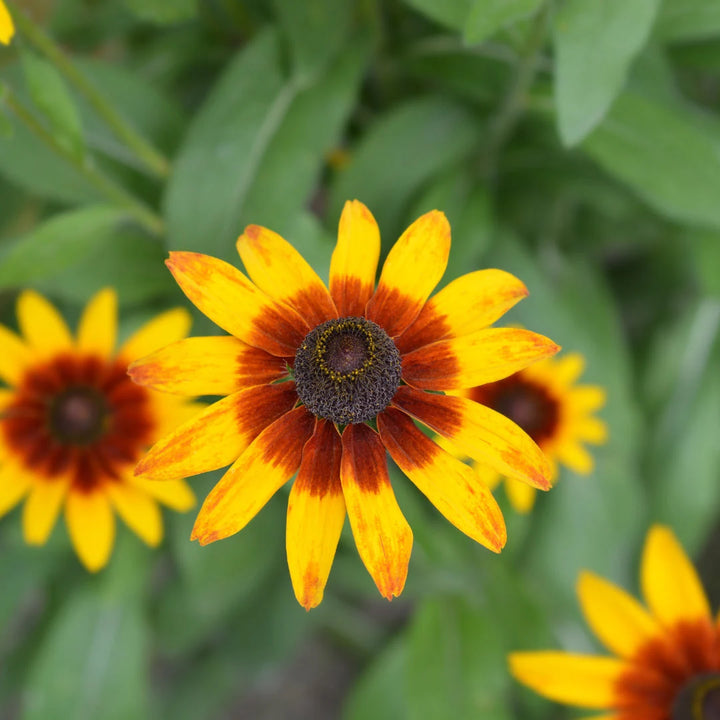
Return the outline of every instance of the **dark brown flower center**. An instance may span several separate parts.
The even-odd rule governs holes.
[[[106,421],[108,410],[103,396],[91,387],[78,386],[70,388],[59,394],[50,405],[49,420],[51,432],[61,443],[85,445],[98,439],[106,428]]]
[[[720,720],[720,672],[702,674],[694,677],[684,685],[674,702],[672,712],[672,720]]]
[[[315,328],[305,337],[296,354],[294,367],[297,392],[301,400],[311,413],[340,424],[349,424],[365,422],[373,418],[388,406],[400,383],[401,375],[400,353],[394,343],[381,327],[363,318],[348,317],[325,322]]]

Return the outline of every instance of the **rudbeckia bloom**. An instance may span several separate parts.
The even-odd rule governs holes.
[[[14,23],[10,14],[3,0],[0,0],[0,43],[3,44],[8,45],[15,33]]]
[[[0,516],[25,499],[22,518],[24,537],[29,544],[44,545],[63,506],[72,544],[87,570],[95,571],[106,565],[114,543],[115,525],[113,510],[149,545],[157,545],[162,537],[162,520],[157,500],[181,512],[194,506],[194,494],[183,480],[173,479],[167,484],[151,483],[133,476],[133,468],[148,446],[198,409],[186,401],[135,385],[127,375],[128,362],[164,344],[186,336],[191,319],[185,309],[170,310],[144,325],[114,353],[117,319],[117,302],[114,290],[104,289],[89,302],[81,318],[75,341],[57,310],[36,292],[24,291],[18,298],[17,315],[22,337],[0,325],[0,377],[9,387],[0,388]]]
[[[565,704],[606,710],[595,720],[714,720],[720,717],[720,619],[712,616],[707,598],[696,572],[671,530],[656,524],[649,531],[642,556],[640,581],[647,608],[619,587],[589,572],[581,573],[578,585],[581,606],[588,623],[597,637],[616,657],[592,656],[552,651],[512,653],[509,658],[510,668],[516,678],[543,696]]]
[[[453,525],[496,552],[505,543],[505,525],[496,501],[470,468],[443,450],[415,425],[414,419],[453,441],[470,455],[543,489],[548,487],[549,466],[540,449],[517,426],[499,414],[472,401],[438,392],[497,380],[559,349],[549,339],[525,330],[486,327],[528,293],[521,282],[500,270],[483,270],[460,277],[428,300],[446,267],[451,232],[444,214],[433,210],[410,225],[390,251],[374,288],[381,243],[377,224],[365,206],[355,200],[345,205],[331,262],[329,290],[294,248],[273,231],[249,225],[236,244],[250,279],[233,266],[218,259],[191,252],[173,252],[166,263],[189,300],[233,337],[190,338],[135,363],[130,370],[134,381],[175,393],[228,395],[154,447],[136,469],[142,476],[159,479],[199,473],[233,464],[205,500],[191,535],[203,545],[239,532],[294,473],[298,474],[289,496],[286,541],[289,568],[297,600],[309,610],[321,600],[346,513],[361,557],[381,593],[389,599],[403,590],[413,535],[396,501],[387,471],[386,450],[405,473]]]
[[[546,359],[500,381],[461,391],[462,395],[502,413],[522,428],[540,447],[549,459],[552,468],[550,479],[552,484],[557,476],[559,462],[580,474],[589,474],[593,468],[593,456],[583,447],[582,442],[601,444],[607,440],[607,428],[604,422],[591,415],[605,404],[605,391],[600,386],[575,384],[585,366],[583,355],[571,353],[562,357]],[[536,490],[527,484],[506,476],[505,490],[512,506],[519,512],[529,512],[534,504]],[[490,488],[494,489],[503,477],[496,469],[477,462],[475,467]]]

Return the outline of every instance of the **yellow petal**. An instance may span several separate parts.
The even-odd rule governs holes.
[[[161,512],[155,500],[137,488],[124,482],[109,482],[105,487],[107,494],[115,509],[126,524],[149,546],[155,547],[161,542],[163,534],[163,528]]]
[[[706,594],[694,567],[670,528],[660,525],[653,525],[648,533],[644,547],[641,565],[641,587],[648,607],[658,621],[667,625],[683,620],[710,619],[710,609]]]
[[[416,320],[397,340],[397,345],[403,354],[428,344],[450,337],[458,337],[476,332],[492,324],[514,305],[529,294],[525,285],[511,274],[497,269],[485,269],[463,275],[445,286],[425,304]]]
[[[577,411],[588,413],[597,410],[605,405],[607,394],[603,387],[591,385],[582,385],[572,388],[570,398],[573,408]]]
[[[510,478],[506,478],[505,483],[505,491],[509,501],[514,510],[522,514],[526,514],[530,512],[534,505],[536,497],[536,489],[526,483]]]
[[[571,439],[565,439],[555,447],[555,455],[559,461],[575,472],[582,475],[591,473],[595,464],[592,456],[583,446]]]
[[[583,571],[579,577],[577,589],[582,609],[589,626],[604,645],[616,655],[629,658],[645,643],[653,637],[658,637],[663,630],[640,603],[619,587],[590,572]]]
[[[579,378],[583,372],[585,367],[585,357],[579,353],[568,353],[555,359],[553,363],[552,371],[554,380],[559,384],[566,386],[574,384]]]
[[[304,319],[310,327],[314,327],[331,318],[337,317],[337,312],[327,289],[322,281],[311,267],[289,243],[276,233],[266,228],[255,225],[249,225],[237,241],[237,248],[248,274],[254,283],[269,296],[277,300],[288,304]]]
[[[118,354],[129,363],[147,355],[164,346],[179,341],[189,333],[192,319],[188,311],[183,308],[174,308],[158,315],[138,329],[121,347]]]
[[[8,45],[15,33],[15,27],[12,18],[2,0],[0,0],[0,43]]]
[[[444,274],[450,247],[450,226],[444,214],[438,211],[432,211],[420,217],[406,230],[391,249],[384,263],[377,289],[367,305],[367,317],[381,326],[391,336],[398,336],[415,320],[428,297]]]
[[[344,523],[346,512],[340,477],[340,465],[342,450],[340,437],[333,424],[318,419],[314,435],[305,445],[299,471],[289,496],[287,517],[286,548],[289,569],[295,595],[299,603],[307,610],[320,604]]]
[[[0,353],[0,379],[12,386],[17,385],[21,380],[24,374],[26,367],[31,363],[32,359],[31,351],[27,346],[17,335],[0,324],[0,346],[3,350]]]
[[[390,483],[385,450],[378,434],[365,424],[354,424],[346,427],[342,437],[341,481],[351,527],[359,555],[381,594],[387,599],[400,595],[404,587],[412,548],[412,532],[398,505]]]
[[[579,418],[573,422],[573,426],[574,435],[580,440],[595,444],[602,444],[606,442],[608,437],[608,431],[606,423],[597,418],[591,417]]]
[[[505,544],[507,536],[503,516],[492,494],[471,468],[442,449],[417,428],[408,416],[390,407],[378,416],[378,426],[383,443],[398,466],[430,501],[453,525],[473,539],[498,553]]]
[[[623,661],[615,658],[589,656],[553,651],[511,653],[508,658],[511,672],[516,679],[541,695],[557,702],[588,708],[612,708],[616,702],[614,687],[618,679],[627,667]]]
[[[97,354],[104,358],[110,358],[114,352],[117,332],[117,295],[113,288],[105,288],[96,294],[87,305],[82,315],[78,329],[78,348],[82,351]]]
[[[95,572],[103,568],[108,562],[114,542],[115,534],[115,521],[109,499],[100,488],[87,492],[70,492],[66,503],[65,518],[72,544],[79,558],[88,571]]]
[[[141,491],[146,493],[168,507],[179,512],[185,512],[196,506],[196,499],[192,490],[186,481],[181,479],[160,481],[149,480],[135,477],[128,481],[137,486]]]
[[[59,478],[51,481],[40,481],[35,483],[23,507],[23,534],[26,543],[32,545],[41,545],[46,542],[55,524],[67,492],[69,483],[66,479]]]
[[[405,355],[402,359],[403,378],[411,385],[422,389],[443,390],[468,388],[500,380],[537,361],[555,354],[560,347],[544,336],[523,329],[505,328],[489,328],[469,335],[440,341],[420,348]]]
[[[25,496],[31,488],[32,484],[28,473],[14,463],[4,463],[0,470],[0,517],[11,511]]]
[[[25,290],[19,296],[17,306],[17,315],[21,332],[28,344],[35,350],[44,355],[49,355],[73,349],[73,339],[65,322],[55,307],[39,294],[31,290]]]
[[[330,291],[340,316],[364,316],[365,307],[373,292],[381,245],[380,234],[376,221],[367,207],[357,200],[345,202],[339,223],[337,243],[332,255],[330,270]]]
[[[481,463],[473,462],[472,466],[480,479],[490,490],[495,490],[503,478],[503,476],[494,469],[487,465]]]

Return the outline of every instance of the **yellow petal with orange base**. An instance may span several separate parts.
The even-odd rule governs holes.
[[[507,536],[503,516],[492,494],[471,468],[441,448],[416,427],[410,417],[390,407],[378,416],[378,427],[383,443],[393,459],[400,468],[448,521],[467,535],[495,552],[499,552],[505,544]]]
[[[338,311],[340,317],[364,315],[366,305],[373,293],[381,246],[379,229],[371,212],[360,201],[354,200],[345,203],[339,222],[337,243],[332,255],[330,267],[330,292]]]
[[[0,43],[8,45],[15,33],[15,27],[11,16],[4,3],[0,0]]]
[[[616,700],[614,687],[618,679],[629,666],[623,661],[616,658],[589,656],[553,651],[511,653],[508,658],[511,673],[519,681],[545,697],[558,702],[581,707],[603,709],[615,706]]]
[[[17,304],[17,314],[19,326],[22,334],[27,343],[37,352],[46,356],[72,350],[74,345],[70,332],[63,318],[54,306],[43,297],[34,291],[26,290],[20,294]]]
[[[328,291],[321,279],[304,259],[289,243],[276,233],[266,228],[255,225],[249,225],[237,241],[237,249],[251,279],[261,290],[274,299],[288,304],[304,319],[310,327],[314,327],[329,319],[337,317],[337,311]]]
[[[117,354],[129,363],[147,355],[162,347],[180,340],[188,335],[192,322],[192,318],[189,312],[183,308],[173,308],[158,315],[143,325],[129,337]]]
[[[46,542],[55,524],[68,490],[69,483],[64,477],[49,481],[40,481],[36,482],[23,506],[23,514],[22,518],[24,539],[27,544],[34,545],[41,545]]]
[[[124,482],[110,482],[105,487],[107,494],[113,506],[127,526],[147,544],[152,547],[156,547],[161,542],[163,535],[163,526],[161,513],[156,501],[138,488]]]
[[[69,492],[65,508],[65,518],[72,544],[83,565],[91,572],[97,572],[107,564],[113,547],[115,536],[115,520],[110,501],[101,488],[96,488],[88,492]]]
[[[342,453],[341,480],[348,516],[359,555],[381,594],[387,599],[400,595],[404,587],[412,548],[412,532],[398,505],[389,479],[385,449],[379,435],[365,424],[354,424],[346,427],[342,437]]]
[[[111,358],[115,347],[117,332],[117,294],[113,288],[105,288],[97,293],[89,302],[85,308],[80,320],[78,328],[77,346],[80,351],[96,354],[105,359]]]
[[[404,232],[391,249],[384,263],[376,291],[368,303],[366,317],[381,326],[391,337],[399,335],[415,320],[427,299],[443,275],[446,267],[450,246],[450,227],[444,213],[434,210],[420,217]]]
[[[263,431],[251,444],[208,495],[198,515],[190,539],[197,539],[202,546],[229,536],[241,530],[259,511],[277,491],[299,469],[303,447],[314,431],[315,419],[303,406],[288,412]]]
[[[641,585],[644,597],[651,612],[660,623],[669,625],[682,620],[711,619],[710,608],[707,597],[697,572],[671,529],[661,525],[653,525],[647,535],[641,562]]]
[[[583,571],[578,580],[577,589],[583,613],[590,627],[601,642],[613,653],[622,657],[630,658],[644,644],[653,637],[659,637],[663,629],[638,601],[616,585],[590,572]]]
[[[0,353],[0,379],[11,386],[17,385],[21,380],[24,375],[26,369],[32,361],[32,353],[30,348],[13,332],[1,325],[0,326],[0,346],[2,350]]]
[[[314,434],[303,449],[302,461],[288,500],[286,540],[286,552],[292,584],[298,602],[307,610],[320,605],[344,523],[346,512],[340,476],[340,467],[342,451],[340,436],[332,423],[318,418]]]
[[[196,498],[191,488],[185,480],[173,480],[157,481],[134,477],[127,481],[136,486],[143,492],[151,496],[164,505],[178,512],[186,512],[196,505]]]

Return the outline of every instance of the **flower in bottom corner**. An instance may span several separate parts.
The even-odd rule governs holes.
[[[498,552],[506,542],[504,519],[492,495],[471,469],[435,444],[415,422],[453,440],[464,452],[532,485],[548,489],[549,466],[541,451],[525,433],[502,415],[469,400],[440,392],[497,380],[558,351],[554,342],[530,331],[487,327],[528,293],[521,281],[500,270],[482,270],[460,277],[430,298],[445,269],[450,247],[450,227],[443,213],[434,210],[415,221],[391,248],[375,287],[381,240],[377,224],[367,207],[356,201],[346,203],[340,220],[337,244],[331,260],[329,289],[289,242],[264,227],[248,226],[236,245],[249,277],[222,260],[191,252],[173,252],[166,263],[189,300],[232,336],[187,339],[134,363],[130,373],[137,383],[180,394],[226,396],[152,448],[136,469],[140,476],[159,479],[231,466],[205,500],[191,536],[205,545],[240,531],[295,472],[287,513],[286,546],[291,580],[298,601],[308,609],[320,603],[346,515],[360,556],[382,595],[390,599],[404,589],[413,534],[395,499],[387,468],[386,453],[451,523],[480,543]]]
[[[581,474],[591,473],[593,466],[593,457],[584,447],[582,443],[601,444],[607,441],[607,427],[603,421],[592,415],[605,404],[605,390],[600,386],[575,384],[585,366],[584,357],[578,353],[569,353],[565,356],[543,360],[499,381],[461,391],[461,395],[494,409],[516,423],[539,445],[550,461],[552,469],[550,480],[554,483],[558,472],[558,462]],[[534,488],[509,477],[505,477],[505,491],[512,506],[520,513],[529,512],[534,504],[536,492]],[[476,462],[474,467],[492,490],[497,486],[503,475],[492,467]]]
[[[135,385],[127,375],[128,362],[155,349],[160,345],[186,337],[191,321],[184,309],[171,310],[146,323],[115,352],[117,321],[117,299],[113,289],[103,289],[90,300],[83,313],[74,339],[62,317],[48,301],[33,291],[23,291],[18,298],[17,311],[20,335],[0,325],[0,378],[7,386],[0,388],[0,516],[24,500],[22,523],[25,542],[36,545],[45,544],[63,507],[70,539],[78,556],[87,569],[95,572],[107,564],[115,538],[114,510],[137,535],[153,547],[162,539],[163,527],[158,501],[178,511],[186,511],[195,505],[194,495],[184,480],[174,478],[166,483],[151,483],[135,477],[132,470],[147,447],[197,410],[198,405]]]
[[[564,704],[603,710],[604,714],[592,716],[597,720],[717,720],[720,716],[720,617],[713,617],[705,592],[694,568],[671,530],[656,524],[648,532],[642,557],[640,579],[645,606],[617,586],[589,572],[580,575],[578,589],[582,610],[592,630],[613,656],[594,656],[552,651],[512,653],[508,659],[514,677],[543,696]]]
[[[0,0],[0,44],[9,45],[11,40],[15,33],[15,29],[13,20],[3,0]]]

